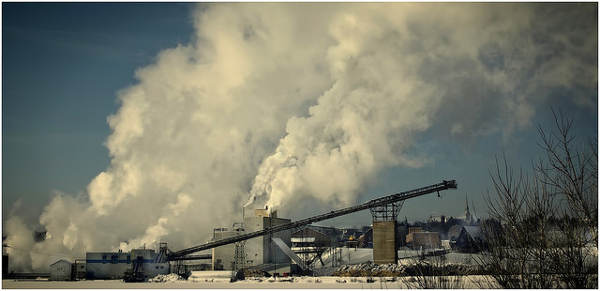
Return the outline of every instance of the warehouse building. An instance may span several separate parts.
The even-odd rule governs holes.
[[[127,269],[131,268],[131,254],[124,252],[88,252],[86,255],[86,279],[119,279],[123,278],[123,275]]]
[[[152,249],[133,249],[131,252],[132,259],[138,261],[142,263],[142,270],[146,279],[155,277],[160,274],[170,274],[170,267],[169,263],[165,261],[161,262],[159,258],[157,253]]]
[[[159,274],[168,274],[170,270],[168,262],[160,262],[156,260],[158,255],[153,249],[135,249],[130,252],[90,252],[86,253],[86,279],[122,279],[125,273],[128,269],[132,269],[134,261],[141,263],[144,277],[151,278]]]
[[[50,281],[66,281],[71,280],[72,267],[72,263],[66,260],[62,259],[61,259],[50,265]]]

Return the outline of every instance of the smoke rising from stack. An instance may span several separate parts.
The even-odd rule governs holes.
[[[11,260],[22,270],[47,268],[50,258],[32,253],[62,253],[80,257],[86,252],[156,246],[157,242],[167,240],[172,250],[208,241],[211,228],[229,225],[238,218],[241,204],[260,209],[267,205],[292,218],[303,213],[293,202],[311,198],[332,209],[351,204],[375,175],[390,167],[419,167],[430,162],[424,153],[409,151],[418,135],[429,130],[464,139],[500,132],[506,136],[517,130],[529,127],[537,107],[544,105],[552,88],[597,88],[597,22],[594,5],[421,4],[284,4],[268,3],[260,4],[213,4],[195,14],[195,41],[159,53],[156,63],[136,71],[137,84],[119,92],[120,110],[108,119],[112,132],[106,143],[111,156],[111,165],[92,180],[83,195],[58,194],[44,210],[39,220],[49,233],[46,240],[37,244],[24,237],[32,234],[17,215],[10,217],[5,225],[9,238],[31,252],[11,252]],[[581,106],[596,106],[592,95],[574,94],[571,100]]]

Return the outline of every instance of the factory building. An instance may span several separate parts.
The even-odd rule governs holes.
[[[90,252],[86,253],[86,279],[122,279],[125,273],[128,269],[132,269],[134,262],[140,262],[145,278],[151,278],[159,274],[169,274],[169,262],[158,262],[157,259],[158,254],[153,250],[149,249],[135,249],[130,252]]]
[[[232,264],[235,260],[235,244],[230,244],[217,247],[212,249],[212,270],[232,270]],[[213,231],[213,241],[227,238],[236,236],[242,234],[241,230],[237,230],[226,228],[215,228]]]
[[[244,257],[238,260],[238,263],[242,263],[245,267],[272,264],[290,265],[290,258],[272,241],[272,238],[280,238],[287,246],[291,246],[291,231],[288,230],[250,239],[238,245],[243,245],[243,251],[238,250],[238,255]],[[265,229],[274,226],[290,223],[291,219],[277,218],[277,211],[271,212],[267,209],[256,209],[253,216],[244,217],[243,227],[221,228],[213,230],[213,239],[216,240]],[[236,244],[229,244],[212,249],[212,258],[213,270],[232,270],[236,261]]]
[[[50,276],[49,280],[52,281],[64,281],[71,280],[72,267],[72,263],[66,260],[62,259],[61,259],[50,265]]]
[[[158,255],[155,250],[149,249],[133,249],[131,252],[131,257],[136,260],[143,262],[142,267],[143,272],[145,278],[152,278],[160,274],[170,274],[170,267],[168,262],[160,262]]]
[[[287,246],[291,246],[291,231],[287,230],[251,239],[245,243],[245,252],[248,264],[253,266],[265,264],[290,264],[290,259],[272,240],[272,238],[280,238]],[[256,209],[254,217],[245,217],[244,222],[245,232],[252,232],[262,230],[271,227],[290,223],[291,219],[278,218],[276,210],[272,213],[265,209]]]
[[[131,267],[131,254],[124,252],[88,252],[86,255],[86,279],[122,279],[125,271]]]

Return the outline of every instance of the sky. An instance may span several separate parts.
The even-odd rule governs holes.
[[[108,151],[103,144],[111,131],[105,119],[118,110],[117,91],[134,83],[134,73],[137,68],[151,63],[160,50],[188,42],[192,34],[191,3],[153,4],[127,4],[111,5],[87,3],[54,4],[32,3],[3,3],[3,86],[2,90],[3,158],[3,213],[8,213],[19,199],[22,206],[17,210],[34,223],[56,190],[71,193],[83,192],[88,182],[109,164]]]
[[[597,4],[583,4],[325,4],[61,3],[2,3],[2,189],[3,233],[23,249],[13,256],[20,269],[41,269],[58,256],[80,256],[86,250],[128,249],[166,239],[176,249],[205,241],[213,227],[228,226],[241,216],[241,206],[278,209],[280,217],[296,219],[455,178],[459,189],[407,200],[399,216],[415,222],[433,215],[462,216],[467,196],[471,211],[481,218],[486,216],[484,196],[490,188],[490,173],[497,155],[504,154],[515,167],[531,168],[531,161],[543,155],[537,143],[537,127],[552,128],[552,107],[574,120],[576,135],[584,140],[598,137],[597,50]],[[335,226],[370,225],[370,214],[366,211],[320,223]],[[45,228],[51,236],[44,243],[31,242],[30,232]]]

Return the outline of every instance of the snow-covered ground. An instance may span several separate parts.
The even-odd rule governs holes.
[[[337,248],[335,257],[337,258],[335,265],[337,266],[347,264],[356,264],[365,263],[368,261],[373,261],[373,249],[367,248]],[[325,266],[332,266],[333,255],[332,252],[327,251],[322,255],[322,259]],[[317,268],[320,267],[320,261],[316,263]]]
[[[376,289],[386,289],[390,288],[397,289],[415,288],[416,279],[411,277],[395,278],[373,278],[374,282],[367,283],[367,277],[358,277],[354,278],[344,277],[294,277],[293,279],[289,278],[266,279],[262,278],[260,280],[251,278],[241,281],[230,283],[228,279],[219,278],[215,278],[211,281],[207,277],[207,281],[189,281],[189,280],[152,283],[148,282],[142,283],[125,283],[119,280],[101,280],[79,281],[72,282],[64,281],[29,281],[7,280],[2,280],[2,288],[15,289],[44,289],[48,288],[69,289],[87,289],[91,288],[112,289],[195,289],[199,288],[220,289],[234,289],[238,288],[259,289]],[[460,288],[481,288],[479,283],[488,282],[484,276],[469,276],[460,278],[461,285]]]
[[[478,265],[478,263],[482,261],[482,255],[480,254],[461,253],[455,252],[451,252],[441,256],[429,256],[424,258],[424,260],[433,263],[442,261],[444,264],[463,265]],[[402,256],[399,250],[399,264],[403,265],[407,265],[414,264],[417,259],[418,261],[418,256]]]
[[[369,261],[373,262],[373,249],[367,248],[337,248],[336,262],[334,266],[347,265],[351,265],[365,263]],[[450,252],[444,256],[445,258],[444,263],[451,264],[476,265],[481,255],[477,254]],[[419,256],[421,252],[418,250],[412,250],[407,248],[398,249],[399,264],[413,264],[414,262]],[[333,255],[327,251],[322,255],[322,259],[326,267],[331,267],[332,265]],[[431,256],[426,258],[426,260],[434,260],[440,257]],[[316,268],[322,267],[321,266],[320,262],[316,261]]]

